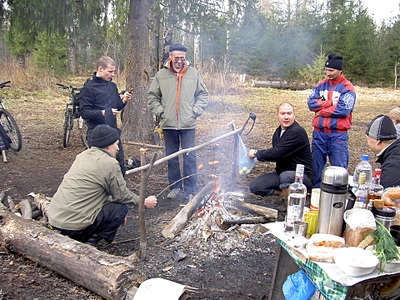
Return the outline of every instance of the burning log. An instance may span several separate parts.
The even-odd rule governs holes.
[[[233,225],[248,224],[252,224],[267,223],[268,219],[264,217],[251,217],[231,218],[224,218],[221,214],[217,214],[215,218],[215,221],[218,227],[223,230],[227,230],[229,228]]]
[[[201,189],[199,193],[194,196],[188,204],[183,207],[181,211],[173,218],[167,226],[163,229],[162,234],[165,238],[173,238],[188,222],[193,214],[198,208],[201,203],[204,199],[216,185],[216,181],[211,181],[205,186]]]
[[[24,219],[4,210],[0,210],[0,244],[10,250],[21,254],[34,261],[39,263],[69,279],[77,284],[86,288],[106,299],[126,299],[127,295],[133,296],[136,291],[135,283],[141,279],[139,270],[134,266],[132,262],[124,258],[118,257],[102,252],[91,246],[79,242],[62,235],[41,225],[34,221]]]

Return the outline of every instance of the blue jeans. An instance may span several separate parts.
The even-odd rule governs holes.
[[[315,178],[315,182],[314,187],[319,188],[321,183],[322,175],[324,169],[328,158],[331,165],[334,166],[338,166],[347,169],[349,160],[348,139],[348,133],[328,133],[316,131],[313,131],[312,150],[312,155],[314,164]]]
[[[195,151],[183,154],[183,173],[181,176],[179,157],[175,157],[169,160],[168,161],[168,178],[171,189],[184,187],[184,190],[188,193],[196,192],[197,186],[197,175],[192,175],[197,173],[196,155]],[[176,152],[182,149],[190,148],[195,146],[195,129],[179,130],[163,129],[163,132],[165,144],[165,151],[167,156]],[[183,177],[188,177],[183,180],[183,185],[181,179]]]

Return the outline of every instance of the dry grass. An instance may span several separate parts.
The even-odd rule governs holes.
[[[210,91],[210,105],[199,121],[199,131],[211,132],[213,136],[217,136],[229,130],[228,123],[233,120],[238,127],[247,119],[249,111],[257,114],[256,126],[251,134],[244,139],[249,147],[260,148],[269,147],[272,134],[277,126],[275,115],[277,106],[282,102],[289,102],[293,104],[296,110],[296,119],[306,130],[310,137],[312,131],[311,122],[313,114],[307,109],[307,99],[312,90],[295,91],[264,88],[246,88],[239,84],[238,76],[227,73],[229,66],[224,69],[215,67],[212,74],[202,71],[204,79]],[[17,120],[25,120],[20,122],[22,131],[32,131],[42,126],[41,132],[60,132],[62,121],[63,111],[68,100],[68,91],[59,88],[54,84],[58,82],[67,85],[82,86],[85,81],[91,74],[84,75],[86,76],[57,78],[45,72],[29,68],[23,68],[16,63],[3,63],[0,81],[12,80],[12,88],[0,91],[6,99],[6,104]],[[397,106],[400,98],[400,90],[356,87],[357,95],[357,101],[353,116],[353,129],[349,131],[350,139],[350,164],[349,171],[352,172],[361,154],[369,154],[372,158],[374,156],[365,143],[364,129],[371,119],[379,114],[387,114],[392,108]],[[125,87],[126,76],[122,73],[116,76],[115,81],[121,90]],[[199,133],[199,139],[206,135]]]

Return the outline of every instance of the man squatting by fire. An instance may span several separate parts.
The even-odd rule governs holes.
[[[258,150],[250,149],[248,153],[248,158],[256,158],[260,161],[276,163],[275,172],[264,174],[257,177],[250,184],[250,190],[253,194],[264,196],[279,195],[283,194],[287,200],[288,196],[288,188],[290,184],[294,182],[295,176],[296,164],[302,164],[306,167],[303,182],[309,191],[312,187],[314,182],[313,168],[313,164],[308,137],[306,132],[295,120],[295,113],[293,105],[289,103],[281,103],[277,110],[277,119],[280,124],[273,134],[272,141],[272,148],[264,150]]]
[[[169,48],[169,58],[162,69],[158,71],[154,78],[148,91],[148,104],[153,114],[160,118],[160,126],[163,131],[165,146],[165,151],[167,156],[178,151],[180,147],[183,149],[190,148],[195,146],[195,137],[196,121],[198,117],[202,115],[208,103],[208,91],[201,76],[197,70],[190,66],[190,62],[186,57],[187,47],[180,44],[172,44]],[[193,151],[183,156],[183,177],[181,174],[179,163],[179,156],[168,160],[168,179],[172,189],[166,198],[176,199],[182,192],[182,187],[187,197],[196,192],[197,186],[197,177],[193,174],[197,174],[196,153]]]
[[[91,147],[77,155],[71,167],[64,177],[62,182],[50,203],[48,214],[50,223],[53,228],[59,230],[62,234],[87,244],[96,245],[103,239],[109,244],[113,241],[119,227],[125,225],[127,221],[128,203],[138,204],[138,197],[128,189],[116,157],[119,150],[119,131],[104,123],[95,127],[90,136]],[[150,196],[145,199],[145,208],[152,208],[156,206],[158,199],[154,196]]]

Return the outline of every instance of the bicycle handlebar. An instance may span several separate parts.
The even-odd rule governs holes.
[[[78,88],[71,86],[73,85],[68,86],[58,83],[56,83],[56,85],[63,89],[71,89],[71,93],[75,92],[76,91],[80,91],[81,89],[82,88]]]
[[[5,81],[7,82],[0,83],[0,88],[9,87],[11,86],[7,85],[8,84],[12,81]]]

